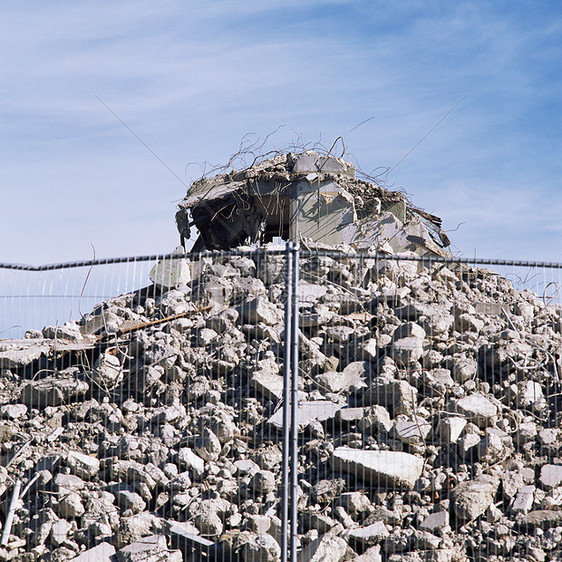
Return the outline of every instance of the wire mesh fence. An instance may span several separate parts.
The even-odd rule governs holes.
[[[559,559],[562,528],[562,384],[562,308],[559,293],[562,265],[521,262],[450,260],[301,250],[291,245],[254,250],[165,257],[161,268],[148,275],[160,256],[24,270],[23,266],[0,268],[0,370],[0,490],[4,501],[0,555],[10,559],[65,560],[86,552],[100,560],[117,550],[121,560],[141,551],[170,560],[314,560],[325,554],[335,560],[498,560]]]

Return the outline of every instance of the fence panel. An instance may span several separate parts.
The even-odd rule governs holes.
[[[129,545],[156,551],[163,561],[198,555],[200,559],[280,556],[282,539],[281,512],[284,420],[282,407],[286,284],[286,253],[283,247],[271,251],[220,253],[191,256],[188,272],[182,259],[182,271],[169,264],[158,273],[161,282],[176,276],[176,286],[168,289],[149,283],[147,272],[154,262],[114,264],[49,271],[4,271],[2,316],[6,326],[22,325],[17,335],[25,340],[0,339],[0,433],[1,492],[7,506],[2,545],[6,557],[67,560],[86,550],[95,560],[116,549],[126,558]],[[102,296],[99,303],[88,309],[84,295]],[[29,315],[30,306],[43,310]],[[53,303],[67,306],[53,311]],[[41,332],[41,322],[52,327]]]

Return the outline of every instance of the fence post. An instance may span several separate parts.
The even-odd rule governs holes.
[[[291,348],[291,414],[290,435],[291,455],[290,453],[291,471],[290,521],[290,562],[297,562],[298,514],[297,506],[298,500],[298,392],[299,358],[299,289],[300,250],[298,242],[293,247],[293,255],[292,266],[293,270],[292,281],[292,306],[291,319],[292,325]]]
[[[285,255],[286,262],[285,297],[284,355],[283,376],[283,438],[282,452],[283,456],[282,463],[281,506],[281,561],[286,562],[288,558],[288,535],[289,511],[289,469],[290,433],[289,429],[290,421],[290,410],[291,358],[292,319],[293,259],[293,243],[287,241]]]

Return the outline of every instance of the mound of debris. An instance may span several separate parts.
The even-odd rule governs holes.
[[[244,243],[270,242],[277,237],[305,243],[309,241],[331,245],[347,244],[356,249],[397,252],[412,251],[419,255],[450,255],[442,249],[450,245],[450,241],[441,228],[441,219],[408,203],[401,192],[386,190],[372,182],[356,179],[354,165],[339,158],[310,151],[299,154],[283,153],[240,171],[235,170],[209,178],[204,178],[193,183],[179,207],[176,219],[182,245],[190,236],[190,227],[195,226],[200,234],[193,251],[221,249],[232,249]]]
[[[562,411],[562,310],[485,269],[442,263],[422,268],[415,262],[363,258],[348,248],[329,257],[304,252],[301,260],[299,434],[299,561],[367,561],[560,560],[562,556]],[[206,560],[277,561],[280,556],[281,413],[285,278],[284,256],[261,249],[203,259],[192,268],[192,280],[169,290],[155,286],[103,302],[79,323],[28,332],[24,342],[0,341],[0,492],[5,503],[0,560]]]

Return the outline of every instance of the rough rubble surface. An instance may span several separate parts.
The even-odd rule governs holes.
[[[515,290],[509,281],[487,270],[449,263],[426,267],[410,262],[368,259],[344,251],[339,258],[302,253],[299,356],[299,560],[364,561],[562,560],[561,307],[546,304],[532,292]],[[0,549],[0,560],[206,560],[221,556],[244,561],[280,560],[281,413],[285,281],[284,256],[267,254],[266,250],[202,259],[185,282],[172,289],[153,286],[103,302],[78,323],[28,333],[24,343],[0,342],[0,489],[5,523],[15,484],[21,484],[20,500],[14,504],[13,524]]]

